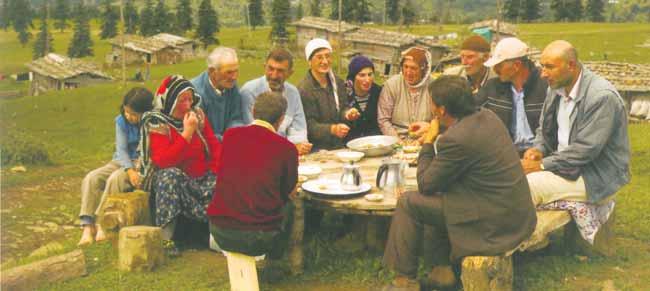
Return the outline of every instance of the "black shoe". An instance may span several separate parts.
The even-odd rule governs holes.
[[[164,240],[162,241],[163,247],[163,252],[164,250],[166,256],[172,258],[180,256],[180,251],[176,245],[173,240]]]

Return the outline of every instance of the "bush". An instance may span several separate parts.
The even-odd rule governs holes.
[[[1,149],[1,161],[3,166],[10,165],[20,164],[39,165],[51,165],[52,163],[49,153],[44,143],[32,136],[27,134],[14,131],[9,131],[4,133],[4,135],[0,143]]]

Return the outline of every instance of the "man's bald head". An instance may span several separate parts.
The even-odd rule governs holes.
[[[557,58],[561,58],[567,62],[578,62],[578,56],[577,51],[573,45],[567,41],[563,40],[556,40],[547,45],[542,54],[542,56],[546,55]]]
[[[550,87],[554,89],[572,87],[575,83],[580,73],[580,66],[576,49],[569,42],[562,40],[556,40],[547,45],[543,51],[540,59],[540,63],[542,67],[542,72],[541,76],[548,81]]]

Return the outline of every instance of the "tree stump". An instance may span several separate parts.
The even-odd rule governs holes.
[[[502,291],[512,290],[513,278],[512,256],[489,257],[477,256],[465,257],[462,262],[462,271],[461,278],[463,285],[463,290],[468,291],[483,291],[487,290]]]
[[[293,220],[289,243],[289,250],[288,257],[290,270],[293,275],[301,274],[303,271],[304,264],[303,245],[305,213],[304,208],[304,202],[303,197],[298,197],[292,201],[294,206]]]
[[[2,272],[1,287],[2,290],[32,290],[43,284],[52,283],[83,276],[87,274],[84,253],[78,249],[62,255],[52,257],[26,265],[10,269]]]
[[[105,231],[115,233],[119,232],[120,228],[133,225],[151,225],[151,220],[149,206],[149,196],[148,192],[137,191],[129,193],[119,193],[108,196],[102,204],[98,213],[98,222]]]
[[[161,231],[159,227],[141,226],[129,226],[121,229],[119,233],[119,239],[118,248],[119,256],[118,269],[125,271],[131,271],[135,270],[142,271],[151,271],[156,267],[164,263],[165,257],[162,245]]]

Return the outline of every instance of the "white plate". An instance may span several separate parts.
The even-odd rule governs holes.
[[[342,196],[360,194],[365,193],[371,190],[372,186],[367,183],[362,183],[358,191],[348,191],[341,188],[340,182],[336,180],[324,179],[317,180],[311,180],[306,182],[302,184],[302,189],[312,193],[335,196]]]
[[[322,171],[322,170],[319,166],[313,165],[299,165],[298,170],[298,175],[302,175],[308,177],[306,178],[313,179],[318,177],[318,176]]]

